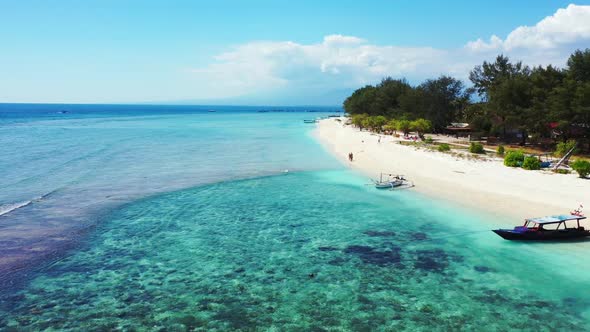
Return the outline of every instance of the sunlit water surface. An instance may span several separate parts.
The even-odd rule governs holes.
[[[488,230],[497,224],[507,224],[475,211],[467,211],[445,203],[432,201],[412,191],[376,191],[359,176],[344,170],[307,170],[314,167],[339,168],[305,133],[310,129],[284,121],[285,130],[271,129],[268,138],[280,146],[268,148],[268,166],[259,168],[278,175],[255,177],[256,172],[245,171],[213,183],[147,197],[95,215],[96,225],[67,254],[58,256],[31,274],[26,285],[3,290],[0,308],[0,329],[35,330],[109,330],[114,329],[168,331],[203,330],[299,330],[303,331],[434,330],[476,330],[585,331],[590,325],[590,302],[587,242],[564,244],[527,244],[504,241]],[[249,135],[258,135],[244,129],[216,137],[232,137],[223,153],[212,147],[210,154],[201,153],[201,162],[227,170],[244,168],[232,157],[247,158],[240,148],[256,153]],[[155,146],[176,135],[172,127],[169,134],[149,138]],[[300,165],[301,171],[281,173],[272,169]],[[113,167],[112,173],[124,180],[119,171],[133,178],[132,172]],[[314,165],[294,162],[301,158],[319,163]],[[253,157],[248,161],[257,166],[266,163]],[[126,166],[137,165],[139,174],[145,171],[135,162],[127,161]],[[82,183],[101,180],[89,175]],[[160,124],[153,123],[155,130],[165,133]],[[174,126],[185,126],[174,119]],[[183,135],[193,135],[188,128]],[[188,174],[176,171],[176,176]]]

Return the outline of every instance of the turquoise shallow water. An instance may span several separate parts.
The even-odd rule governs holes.
[[[94,105],[0,105],[0,215],[0,287],[15,280],[11,275],[22,272],[28,274],[29,269],[59,257],[62,252],[76,244],[97,221],[98,216],[112,208],[145,196],[230,179],[239,179],[279,173],[286,169],[295,170],[331,169],[341,167],[308,135],[312,126],[304,124],[302,120],[316,117],[327,113],[307,113],[304,108],[286,110],[298,112],[267,112],[270,108],[221,107],[216,113],[208,112],[211,107]]]
[[[488,230],[489,220],[445,204],[428,201],[414,192],[380,192],[364,184],[364,180],[344,171],[316,171],[223,182],[151,197],[129,204],[106,215],[86,242],[66,257],[41,270],[26,288],[5,296],[0,313],[0,326],[34,330],[103,330],[108,329],[180,331],[189,330],[333,330],[423,330],[480,330],[583,331],[588,327],[590,300],[586,291],[590,280],[583,265],[569,265],[581,258],[579,254],[566,255],[573,248],[561,245],[545,247],[517,244],[501,240]],[[569,266],[570,272],[559,271],[562,266]]]
[[[511,226],[519,221],[495,220],[478,211],[469,211],[407,191],[376,191],[357,175],[346,171],[309,136],[312,127],[301,121],[321,114],[302,112],[272,112],[226,107],[213,114],[208,108],[104,105],[0,105],[0,237],[0,330],[142,330],[153,331],[214,330],[328,330],[332,331],[405,330],[532,330],[584,331],[590,326],[590,284],[588,242],[532,244],[506,242],[488,230]]]

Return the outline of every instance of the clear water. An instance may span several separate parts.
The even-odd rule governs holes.
[[[311,127],[301,121],[325,114],[302,112],[307,109],[291,109],[279,113],[267,108],[237,108],[221,107],[89,105],[5,105],[0,105],[0,247],[0,284],[13,281],[12,273],[28,272],[30,267],[53,259],[70,247],[92,227],[103,212],[122,204],[155,193],[166,192],[223,180],[261,176],[280,173],[285,170],[313,170],[339,167],[335,160],[323,152],[321,148],[308,134]],[[213,108],[218,112],[207,112]]]
[[[101,183],[114,194],[131,186],[134,199],[121,206],[99,204],[97,209],[81,209],[79,220],[94,220],[94,227],[80,236],[73,249],[38,264],[23,286],[3,288],[0,306],[0,330],[147,330],[160,331],[209,330],[390,331],[476,330],[585,331],[590,325],[590,302],[587,242],[563,244],[527,244],[504,241],[488,230],[499,223],[477,211],[465,211],[443,202],[432,201],[412,191],[390,192],[373,189],[359,176],[343,170],[306,135],[310,128],[300,124],[301,114],[224,115],[221,126],[202,126],[207,135],[200,136],[207,144],[217,145],[207,137],[233,137],[230,145],[201,154],[201,162],[223,170],[238,169],[232,175],[219,174],[207,169],[195,174],[194,185],[187,179],[169,186],[167,174],[152,163],[155,155],[166,152],[156,141],[177,142],[167,148],[183,152],[200,143],[191,129],[196,123],[214,120],[189,121],[205,114],[176,114],[156,117],[145,116],[107,120],[108,132],[116,132],[117,125],[126,128],[112,138],[136,128],[141,132],[156,130],[160,135],[147,139],[155,148],[113,160],[95,174],[83,178],[76,186],[79,199],[89,201]],[[236,161],[247,156],[234,146],[246,149],[255,142],[269,151],[264,161],[254,157],[244,165]],[[30,215],[45,208],[43,200],[1,216],[0,222],[9,223],[14,214]],[[139,164],[126,158],[149,156],[134,173],[115,167],[116,162],[129,166]],[[75,128],[98,125],[95,117],[72,120]],[[65,124],[35,122],[26,125],[49,131]],[[65,209],[60,190],[52,198],[57,213]],[[215,132],[241,124],[241,130],[216,136]],[[281,159],[288,168],[299,169],[285,174],[276,169]],[[143,173],[154,185],[144,185],[132,174]],[[127,185],[105,184],[107,177],[117,177]],[[194,173],[174,169],[178,178]],[[162,194],[145,197],[156,186]],[[170,152],[162,161],[180,159]],[[140,149],[140,138],[130,150]],[[34,223],[28,221],[27,228],[35,230]],[[264,135],[259,141],[251,136]],[[183,186],[191,188],[172,191]]]

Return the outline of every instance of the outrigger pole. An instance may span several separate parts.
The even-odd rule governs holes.
[[[559,161],[553,168],[553,170],[557,170],[562,163],[566,162],[570,158],[573,153],[573,152],[577,145],[577,142]]]

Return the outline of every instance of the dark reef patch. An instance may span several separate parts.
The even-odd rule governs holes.
[[[411,239],[413,240],[420,241],[428,239],[428,237],[426,233],[420,232],[416,232],[418,233],[412,233],[411,235]]]
[[[445,271],[448,268],[451,261],[459,262],[463,260],[463,257],[456,255],[451,254],[441,249],[432,249],[430,250],[419,250],[415,252],[416,258],[414,264],[414,268],[428,272],[441,273]]]
[[[371,237],[388,237],[395,236],[396,234],[395,232],[391,231],[377,231],[369,230],[362,233]]]
[[[355,245],[351,245],[346,248],[343,252],[347,254],[351,254],[355,255],[360,258],[362,262],[366,264],[370,264],[380,266],[387,266],[396,264],[401,262],[400,248],[394,247],[384,251],[378,251],[373,248],[369,246]]]
[[[325,252],[336,251],[340,249],[334,247],[328,246],[322,246],[317,248],[319,249],[317,250]]]
[[[495,272],[495,270],[489,267],[485,266],[474,266],[474,270],[481,273]]]

